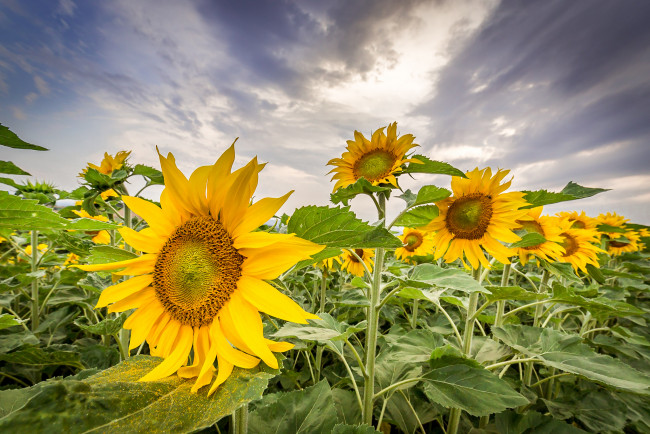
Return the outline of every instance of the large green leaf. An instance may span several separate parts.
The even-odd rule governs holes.
[[[373,248],[377,247],[396,248],[402,246],[402,242],[395,236],[383,227],[373,226],[356,218],[355,214],[347,208],[332,208],[325,206],[306,206],[296,210],[288,222],[288,232],[315,243],[330,247],[345,248]]]
[[[623,432],[626,420],[626,407],[622,402],[618,400],[614,394],[606,390],[599,390],[595,391],[590,391],[572,399],[554,400],[556,401],[543,400],[553,417],[557,419],[564,420],[572,418],[576,418],[581,422],[592,432],[600,433],[609,432]]]
[[[420,329],[414,330],[404,333],[402,329],[397,329],[384,336],[386,343],[386,347],[382,350],[382,354],[386,352],[387,357],[399,360],[403,363],[414,363],[427,362],[431,357],[431,353],[437,348],[443,346],[443,336],[428,329]]]
[[[492,331],[494,335],[507,345],[528,356],[539,358],[543,364],[564,371],[580,375],[597,382],[623,389],[641,392],[647,392],[650,387],[650,377],[640,372],[619,360],[608,356],[595,353],[590,347],[582,343],[582,339],[578,336],[563,333],[555,330],[521,325],[505,325],[501,327],[493,327]]]
[[[474,416],[483,416],[494,413],[498,413],[506,409],[528,404],[528,400],[511,388],[507,382],[483,368],[463,363],[440,367],[431,371],[424,376],[426,382],[423,388],[429,399],[447,408],[459,408]]]
[[[38,204],[36,200],[21,199],[20,197],[11,195],[5,191],[0,191],[0,228],[9,228],[15,230],[40,230],[63,229],[68,226],[68,221],[48,207]]]
[[[542,235],[534,232],[530,232],[523,235],[521,240],[510,245],[510,248],[522,248],[527,247],[536,246],[545,242],[546,238]]]
[[[147,178],[148,184],[153,185],[164,185],[164,178],[162,172],[157,169],[141,164],[137,164],[134,168],[133,175],[141,175]]]
[[[7,127],[0,124],[0,145],[12,148],[21,149],[28,149],[42,151],[46,151],[49,149],[28,143],[22,140],[14,133]]]
[[[554,281],[553,286],[553,296],[550,301],[569,304],[583,307],[590,311],[595,316],[618,316],[643,315],[644,311],[630,304],[617,300],[613,300],[603,296],[592,298],[586,298],[573,292],[570,288],[565,287]]]
[[[395,187],[385,186],[373,186],[369,181],[362,177],[352,184],[344,188],[340,188],[330,195],[331,202],[335,204],[341,203],[346,206],[348,206],[350,200],[360,194],[370,194],[389,191]]]
[[[392,394],[386,407],[385,420],[398,427],[403,433],[413,434],[419,432],[420,423],[425,425],[440,416],[439,407],[432,405],[426,398],[422,392],[415,388],[411,388],[406,390],[401,390],[397,393]]]
[[[210,426],[223,417],[231,414],[235,409],[252,400],[259,399],[267,386],[269,379],[277,375],[277,371],[261,366],[248,370],[236,368],[226,382],[221,385],[211,397],[207,397],[207,387],[194,394],[189,392],[195,380],[184,380],[175,375],[153,382],[138,382],[137,380],[157,366],[161,359],[148,356],[137,356],[81,381],[73,380],[50,381],[36,386],[39,390],[24,406],[15,408],[0,420],[0,429],[3,433],[58,432],[78,433],[83,432],[112,433],[135,432],[190,432]],[[24,395],[24,390],[15,392]]]
[[[128,260],[137,257],[137,255],[131,252],[121,249],[109,246],[96,246],[91,249],[91,255],[87,259],[88,263],[93,264],[100,264]]]
[[[360,425],[356,425],[338,424],[334,426],[330,434],[381,434],[380,432],[375,430],[373,427],[366,424]]]
[[[407,202],[407,207],[410,207],[434,203],[442,200],[450,196],[451,192],[446,189],[431,185],[426,185],[421,188],[415,196],[409,189],[403,194],[398,196]]]
[[[415,228],[425,226],[438,216],[439,210],[437,206],[433,205],[422,205],[424,206],[419,206],[412,209],[398,217],[394,224],[395,226],[399,226]]]
[[[400,279],[404,287],[426,288],[435,287],[468,293],[476,292],[489,293],[489,291],[463,270],[456,268],[443,268],[433,264],[422,264],[415,267],[409,277],[405,279]]]
[[[418,173],[439,174],[443,174],[465,178],[466,178],[465,173],[447,163],[438,161],[434,161],[422,155],[415,155],[409,158],[417,159],[422,162],[421,164],[415,163],[409,163],[407,167],[400,173]]]
[[[495,420],[497,432],[501,434],[575,434],[586,433],[586,432],[562,421],[557,420],[552,417],[543,415],[537,412],[529,410],[522,414],[512,411],[505,411],[495,415]]]
[[[281,433],[310,434],[325,433],[330,434],[337,423],[337,415],[330,387],[325,379],[317,384],[302,390],[265,396],[257,405],[255,409],[249,413],[249,419],[248,432],[252,434]]]
[[[74,323],[83,330],[93,334],[104,335],[112,335],[117,333],[121,329],[123,324],[128,316],[126,313],[122,313],[116,318],[107,318],[100,322],[96,324],[87,325],[80,319],[75,320]]]
[[[590,197],[594,195],[609,190],[607,189],[583,187],[573,182],[569,182],[560,193],[550,192],[546,190],[528,191],[523,191],[525,194],[524,198],[530,205],[523,208],[531,208],[556,203]]]
[[[492,293],[486,295],[487,301],[493,302],[501,300],[520,301],[540,300],[546,298],[547,294],[532,292],[518,286],[485,286]]]
[[[20,321],[16,319],[13,315],[9,314],[0,314],[0,330],[17,325],[20,325],[21,323]]]
[[[86,218],[81,218],[70,221],[66,229],[71,230],[90,231],[94,231],[116,229],[120,227],[120,225],[115,223],[100,221],[92,219]]]
[[[44,349],[35,347],[30,347],[5,354],[0,354],[0,361],[22,365],[35,366],[57,366],[61,365],[70,366],[81,369],[85,368],[81,363],[79,354],[72,351],[60,351],[49,348]]]
[[[25,175],[29,176],[31,175],[14,164],[15,163],[4,161],[0,161],[0,173],[16,175]]]

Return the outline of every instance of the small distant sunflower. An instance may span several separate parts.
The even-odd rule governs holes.
[[[43,255],[48,249],[49,245],[44,243],[40,243],[37,245],[37,249],[40,253],[40,255]],[[31,257],[32,253],[32,244],[28,245],[24,248],[24,251],[26,255]]]
[[[559,262],[570,263],[576,272],[580,270],[587,273],[586,265],[589,264],[599,268],[597,253],[604,253],[604,251],[595,245],[598,241],[595,231],[572,228],[573,222],[567,219],[560,219],[559,224],[562,240],[561,244],[565,251],[558,259]]]
[[[641,237],[639,233],[632,230],[626,232],[621,234],[616,238],[607,240],[606,243],[607,253],[611,256],[617,256],[627,252],[634,252],[642,249],[639,243]],[[623,236],[627,240],[623,241]]]
[[[625,223],[630,221],[623,216],[621,216],[616,213],[609,213],[604,214],[600,214],[596,219],[597,221],[597,225],[605,225],[617,228],[622,231],[625,227]],[[603,229],[597,229],[601,234],[613,239],[620,237],[622,233],[618,231],[610,231],[605,228]]]
[[[215,358],[218,364],[217,376],[208,393],[212,394],[230,375],[235,365],[249,370],[261,360],[277,370],[279,364],[272,352],[286,351],[294,345],[284,342],[275,342],[264,338],[260,311],[285,320],[302,323],[318,317],[303,310],[298,304],[266,282],[277,277],[296,263],[320,251],[323,247],[289,234],[278,234],[255,230],[271,218],[288,198],[291,192],[279,198],[265,198],[250,204],[258,182],[258,174],[264,166],[255,158],[244,167],[231,173],[235,152],[232,145],[213,165],[200,167],[194,171],[188,180],[177,167],[172,153],[166,157],[159,155],[166,186],[160,197],[161,207],[140,198],[123,196],[125,204],[148,223],[149,227],[137,232],[127,227],[119,230],[125,241],[135,249],[145,253],[135,259],[105,264],[79,266],[86,271],[124,269],[114,274],[133,277],[103,290],[96,307],[109,306],[109,312],[121,312],[136,309],[124,323],[124,329],[131,329],[130,349],[137,348],[146,338],[152,355],[161,357],[165,360],[139,381],[154,381],[176,373],[183,378],[198,377],[191,390],[195,392],[212,381]],[[194,363],[184,367],[191,352]]]
[[[566,219],[572,222],[572,227],[576,229],[597,230],[597,226],[598,224],[597,220],[591,217],[587,216],[583,210],[579,213],[576,211],[566,212],[568,211],[563,211],[555,214],[560,218]]]
[[[453,196],[437,203],[440,215],[425,227],[435,233],[433,241],[436,248],[435,259],[443,258],[448,263],[460,258],[464,262],[463,255],[475,270],[480,264],[487,268],[491,267],[480,247],[482,247],[501,263],[510,264],[509,258],[517,252],[506,247],[498,241],[512,243],[522,239],[511,230],[521,226],[515,221],[527,219],[527,210],[520,210],[528,204],[523,198],[524,194],[520,192],[502,193],[510,186],[511,181],[500,183],[510,170],[498,170],[493,178],[491,168],[477,169],[466,173],[468,178],[452,177],[451,185]]]
[[[362,277],[364,274],[365,270],[362,263],[348,250],[344,250],[343,256],[343,263],[341,268],[354,275]],[[375,254],[374,249],[354,249],[354,251],[359,258],[363,261],[370,272],[373,270],[374,264],[373,258]]]
[[[109,153],[104,153],[104,158],[100,164],[100,166],[90,163],[87,164],[88,167],[84,169],[82,173],[78,176],[83,178],[89,167],[90,168],[94,169],[103,174],[108,175],[112,174],[113,171],[121,169],[132,151],[120,151],[114,156],[107,154]]]
[[[425,256],[433,253],[434,248],[433,235],[432,233],[419,229],[413,228],[404,228],[402,236],[397,237],[402,241],[404,246],[396,249],[395,254],[396,258],[408,262],[412,261],[410,258],[414,256]]]
[[[87,233],[93,236],[92,241],[96,244],[110,244],[111,240],[109,232],[105,230],[96,231],[88,232]],[[104,222],[108,222],[109,220],[107,217],[102,215],[92,216],[85,210],[74,210],[72,211],[80,217]]]
[[[338,256],[331,257],[323,260],[317,263],[316,265],[319,269],[324,270],[333,270],[335,266],[335,263],[342,264],[342,260],[341,259],[342,255],[338,255]]]
[[[518,250],[521,263],[524,265],[529,261],[531,255],[552,262],[554,261],[565,252],[564,248],[559,244],[563,242],[564,238],[560,236],[561,230],[559,226],[559,217],[541,216],[543,207],[537,207],[529,210],[527,214],[530,220],[521,220],[517,221],[527,233],[533,232],[538,233],[545,237],[546,241],[540,244],[516,249]]]
[[[411,149],[419,145],[413,143],[414,136],[409,133],[398,138],[396,133],[397,123],[395,122],[385,127],[381,128],[372,133],[371,140],[366,139],[363,134],[357,131],[354,132],[355,140],[348,140],[347,152],[343,153],[341,157],[330,160],[327,164],[336,167],[328,173],[336,172],[331,179],[336,181],[333,191],[355,183],[362,177],[369,181],[372,185],[389,184],[398,187],[396,177],[398,173],[402,171],[402,165],[408,162],[421,163],[420,160],[406,158],[406,153]],[[383,132],[387,127],[387,134]]]

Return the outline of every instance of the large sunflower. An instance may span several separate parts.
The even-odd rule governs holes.
[[[413,228],[404,228],[402,236],[397,236],[403,243],[403,247],[397,248],[395,251],[395,257],[406,262],[411,262],[411,257],[418,256],[425,256],[433,253],[434,248],[433,235],[432,233],[419,229]]]
[[[364,275],[365,269],[363,265],[364,263],[370,272],[372,272],[374,264],[373,258],[375,254],[374,249],[354,249],[357,256],[353,255],[350,251],[346,250],[345,249],[342,255],[343,261],[341,268],[354,275],[362,277]],[[358,260],[357,255],[363,262],[363,264]]]
[[[564,238],[560,236],[561,230],[559,226],[559,217],[541,216],[543,207],[537,207],[529,210],[527,214],[530,220],[521,220],[517,222],[528,232],[535,232],[545,237],[546,241],[536,245],[519,248],[517,248],[521,262],[524,266],[529,260],[531,255],[549,261],[554,261],[565,252],[564,248],[558,243],[562,243]]]
[[[165,360],[140,380],[152,381],[174,374],[187,378],[198,377],[191,391],[195,391],[212,381],[215,357],[218,363],[217,378],[210,389],[209,395],[228,378],[234,366],[249,368],[256,366],[260,359],[273,368],[278,368],[277,358],[271,353],[290,350],[291,344],[264,339],[260,310],[283,320],[303,323],[317,317],[305,311],[288,297],[264,281],[277,277],[298,261],[308,258],[323,247],[289,234],[275,234],[254,230],[271,218],[288,198],[291,192],[279,198],[264,198],[250,205],[263,164],[258,164],[256,157],[244,167],[231,173],[235,152],[232,145],[214,165],[200,167],[194,171],[188,180],[177,167],[172,153],[166,158],[159,154],[166,187],[160,197],[161,208],[140,198],[123,196],[124,203],[148,223],[149,227],[138,232],[122,227],[119,232],[127,243],[144,254],[135,259],[107,264],[80,266],[89,271],[123,269],[115,274],[134,277],[105,289],[101,294],[97,307],[109,306],[109,313],[137,309],[124,323],[124,328],[131,329],[130,349],[137,348],[146,338],[152,354]],[[192,351],[194,363],[182,368]]]
[[[389,184],[397,187],[396,175],[402,171],[402,165],[408,162],[422,163],[416,159],[407,159],[406,154],[409,150],[419,145],[413,143],[414,136],[409,133],[398,138],[396,133],[397,123],[395,122],[385,127],[381,128],[372,133],[371,140],[366,139],[363,134],[357,131],[354,132],[355,140],[348,140],[347,152],[343,153],[341,157],[330,160],[327,164],[336,167],[328,173],[335,172],[331,180],[337,180],[333,191],[355,183],[362,177],[369,181],[372,185]],[[386,128],[388,133],[383,133]]]
[[[460,258],[464,262],[464,256],[475,270],[480,264],[488,268],[491,267],[480,247],[482,247],[501,263],[510,264],[509,258],[517,252],[502,245],[499,241],[510,243],[522,239],[511,230],[521,226],[516,220],[526,220],[527,210],[520,210],[528,204],[523,198],[524,194],[520,192],[502,193],[510,186],[511,181],[500,183],[510,170],[498,170],[493,178],[491,168],[476,169],[467,173],[467,178],[452,177],[451,185],[453,196],[437,203],[440,215],[427,225],[426,229],[436,232],[434,239],[436,250],[434,257],[438,259],[444,256],[444,260],[448,263]]]
[[[558,259],[559,262],[570,263],[576,272],[580,270],[587,272],[586,265],[589,264],[599,268],[597,253],[604,253],[604,251],[595,245],[598,241],[595,231],[574,228],[571,220],[564,218],[558,222],[560,229],[561,244],[565,251]]]

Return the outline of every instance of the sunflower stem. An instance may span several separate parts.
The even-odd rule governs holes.
[[[31,326],[33,332],[39,327],[39,285],[38,278],[34,277],[31,283]],[[35,230],[31,232],[31,270],[33,277],[38,270],[38,231]]]
[[[123,329],[122,327],[118,333],[118,344],[124,361],[130,357],[129,345],[130,335],[130,330]],[[132,227],[132,217],[130,208],[124,203],[124,225],[128,228]],[[131,247],[125,244],[125,250],[132,251]],[[119,316],[119,312],[117,315]]]
[[[547,291],[550,274],[547,269],[544,269],[542,275],[541,281],[540,283],[538,292],[549,292]],[[531,385],[533,368],[534,361],[526,364],[525,372],[524,377],[525,379],[524,384]],[[540,320],[544,309],[542,304],[537,304],[535,311],[533,325],[535,327],[539,327]]]
[[[385,252],[383,248],[376,248],[375,266],[373,273],[372,285],[369,292],[368,322],[368,326],[366,334],[366,376],[364,379],[364,387],[362,419],[364,423],[372,426],[373,415],[375,370],[376,349],[377,343],[379,307],[381,284],[381,275],[383,267],[384,257]],[[383,221],[385,217],[385,195],[379,194],[377,199],[377,205],[379,221]]]
[[[417,299],[416,298],[413,302],[411,325],[412,329],[416,329],[417,327],[418,306],[418,304],[419,300]]]
[[[479,293],[474,291],[470,296],[468,306],[466,321],[463,339],[463,354],[467,356],[470,354],[471,347],[474,329],[475,320],[474,316],[477,309]],[[456,434],[458,431],[462,410],[458,408],[451,408],[449,416],[449,421],[447,431],[448,434]],[[481,275],[481,266],[473,270],[473,276],[475,280],[480,281]]]
[[[234,411],[233,416],[233,421],[234,427],[233,434],[246,434],[248,429],[248,406],[249,405],[245,404]]]
[[[505,306],[505,300],[498,300],[497,303],[497,309],[494,326],[501,326],[503,323],[504,314]],[[505,264],[503,270],[501,282],[501,287],[507,286],[509,278],[511,268],[511,264]]]

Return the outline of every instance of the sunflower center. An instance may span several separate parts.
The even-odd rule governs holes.
[[[546,236],[542,227],[537,221],[531,220],[521,221],[523,220],[517,220],[516,222],[521,225],[524,230],[529,233],[537,233],[543,236]],[[523,249],[528,250],[537,250],[542,243],[531,246],[523,247]]]
[[[414,252],[423,242],[423,238],[420,234],[414,233],[410,233],[405,237],[404,242],[405,246],[404,247],[407,251],[412,252]]]
[[[567,257],[572,255],[579,250],[579,245],[575,237],[565,232],[559,235],[563,237],[563,241],[561,245],[566,250],[562,257]]]
[[[584,229],[586,227],[584,222],[578,220],[574,220],[572,224],[571,228]]]
[[[446,228],[457,238],[473,240],[482,238],[486,231],[493,213],[491,199],[480,193],[474,193],[456,199],[448,209],[446,219]]]
[[[396,161],[396,157],[392,153],[382,149],[378,149],[370,152],[362,156],[354,165],[353,170],[356,179],[363,177],[370,181],[375,181],[383,179],[390,174]]]
[[[244,259],[233,246],[232,240],[221,223],[208,215],[189,220],[177,228],[168,239],[158,255],[154,268],[154,280],[153,284],[157,297],[167,312],[175,319],[183,324],[193,326],[209,325],[236,289],[237,282],[241,275],[241,269]]]
[[[618,248],[623,248],[629,245],[629,243],[613,240],[611,240],[608,242],[611,247]]]
[[[354,251],[359,258],[363,259],[364,255],[364,253],[363,249],[354,249]],[[355,255],[351,255],[350,258],[351,261],[355,263],[359,263],[360,262]]]

